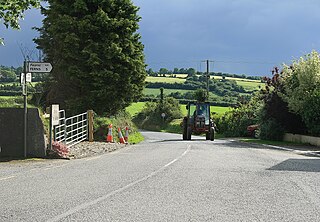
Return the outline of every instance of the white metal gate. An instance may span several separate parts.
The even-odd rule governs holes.
[[[64,110],[60,110],[59,113],[60,116],[59,121],[59,125],[54,127],[53,134],[54,138],[52,140],[65,143],[68,147],[70,147],[87,139],[88,139],[88,116],[87,112],[74,116],[66,118]]]

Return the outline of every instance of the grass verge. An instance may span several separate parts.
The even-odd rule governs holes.
[[[128,140],[129,144],[137,144],[145,140],[144,139],[144,138],[140,132],[135,132],[129,135],[129,139]]]
[[[118,128],[120,128],[124,137],[125,133],[124,129],[127,127],[129,128],[129,143],[131,144],[135,144],[140,142],[144,140],[143,136],[141,134],[137,129],[133,122],[131,120],[131,116],[126,113],[120,113],[116,116],[114,116],[109,118],[96,116],[94,120],[94,140],[97,141],[106,141],[106,139],[108,132],[109,128],[109,124],[112,124],[114,140],[118,142],[119,141],[118,136]]]

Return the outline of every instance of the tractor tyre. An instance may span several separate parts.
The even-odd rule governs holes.
[[[192,129],[193,128],[189,127],[187,129],[187,140],[191,140]]]
[[[211,127],[210,130],[210,140],[213,141],[214,141],[214,136],[215,132],[214,131],[214,127]]]
[[[187,126],[187,121],[185,120],[183,120],[183,140],[187,140],[188,137],[187,134],[188,136],[187,131],[188,127]]]
[[[210,131],[209,131],[207,132],[206,133],[206,140],[210,140]]]

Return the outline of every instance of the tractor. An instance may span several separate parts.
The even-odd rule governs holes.
[[[206,135],[206,140],[210,140],[213,141],[214,139],[214,131],[215,133],[214,123],[210,116],[210,103],[206,102],[201,103],[197,102],[189,102],[186,107],[188,111],[188,113],[186,117],[184,117],[183,122],[183,140],[191,140],[191,136],[192,134],[199,135],[203,133],[207,134]]]

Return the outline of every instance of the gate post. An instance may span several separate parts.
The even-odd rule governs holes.
[[[93,128],[94,122],[94,112],[93,110],[89,110],[87,111],[88,125],[88,138],[89,142],[93,142],[94,140],[93,134],[94,132],[94,126]]]

